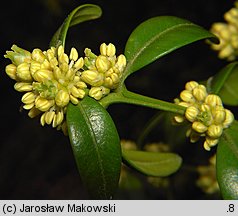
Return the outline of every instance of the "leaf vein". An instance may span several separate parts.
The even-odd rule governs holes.
[[[100,170],[101,175],[103,182],[103,189],[105,196],[106,194],[106,179],[103,167],[102,160],[101,156],[100,155],[96,136],[94,132],[93,127],[89,119],[89,117],[87,113],[85,111],[81,104],[80,103],[79,107],[82,113],[85,117],[84,119],[85,119],[87,126],[88,124],[89,130],[89,131],[91,135],[96,152],[97,157],[98,159],[98,163]]]
[[[138,49],[137,50],[133,56],[133,57],[127,65],[125,70],[125,74],[127,74],[127,68],[130,68],[134,63],[138,56],[142,54],[146,48],[148,46],[158,39],[166,33],[170,31],[173,31],[175,29],[186,26],[195,26],[194,24],[190,23],[184,23],[186,24],[182,23],[184,24],[179,24],[166,29],[153,37],[149,40],[147,41],[143,47],[144,48]],[[168,53],[172,50],[174,49],[174,47],[170,49],[165,52],[164,52],[157,57],[157,58],[162,55]]]

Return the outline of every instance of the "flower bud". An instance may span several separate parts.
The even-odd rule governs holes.
[[[50,60],[49,59],[50,67],[53,68],[55,67],[58,66],[58,61],[55,57],[53,58]]]
[[[176,123],[180,123],[184,122],[184,117],[179,115],[178,116],[174,116],[174,119]]]
[[[27,110],[29,110],[33,108],[34,106],[34,101],[33,103],[27,104],[26,104],[22,107]]]
[[[223,123],[223,127],[226,128],[227,128],[231,125],[234,120],[234,116],[232,112],[230,110],[226,109],[224,109],[225,113],[225,119]]]
[[[196,132],[200,133],[204,133],[207,129],[207,127],[202,123],[198,121],[194,121],[196,122],[193,122],[192,127]]]
[[[69,65],[66,63],[61,63],[60,66],[59,66],[63,74],[64,74],[65,72],[66,74],[69,69]]]
[[[77,61],[78,57],[78,53],[76,49],[73,47],[71,48],[70,57],[69,56],[70,60]]]
[[[59,57],[64,54],[64,48],[61,44],[58,48],[57,52],[58,56]]]
[[[209,137],[206,137],[206,141],[210,147],[212,147],[216,145],[217,145],[217,144],[219,140],[220,139],[213,139]]]
[[[43,127],[45,124],[45,117],[46,113],[44,113],[41,115],[40,122]]]
[[[207,112],[207,113],[211,111],[211,109],[209,105],[205,104],[201,104],[200,110],[203,112]]]
[[[82,89],[86,89],[87,88],[87,84],[86,86],[85,82],[81,81],[78,82],[74,85],[78,88]]]
[[[107,54],[107,47],[106,43],[104,43],[100,45],[100,51],[101,55],[102,55],[106,56]]]
[[[104,96],[108,95],[110,93],[110,89],[103,86],[101,88],[103,95]]]
[[[126,57],[124,55],[120,55],[117,57],[117,61],[113,68],[113,71],[116,73],[120,74],[120,77],[121,75],[124,70],[126,66]]]
[[[89,96],[95,98],[96,100],[100,100],[101,99],[103,95],[101,87],[92,87],[89,92]]]
[[[106,71],[104,75],[107,77],[111,76],[111,75],[116,72],[113,70],[115,69],[111,68],[107,71]]]
[[[38,81],[39,82],[43,82],[49,80],[53,80],[54,76],[53,78],[53,74],[52,71],[45,69],[41,69],[37,71],[36,71],[33,76],[34,80]]]
[[[81,79],[85,82],[91,85],[92,86],[101,86],[103,83],[103,75],[99,73],[96,71],[87,70],[83,72],[82,71]]]
[[[213,115],[214,121],[216,124],[220,124],[224,122],[226,114],[226,113],[223,107],[220,106],[216,107],[216,108]]]
[[[111,64],[110,63],[110,62],[106,56],[101,55],[99,56],[98,56],[95,63],[98,71],[104,73],[109,69]]]
[[[231,45],[229,44],[227,45],[221,49],[218,55],[219,58],[221,59],[228,58],[234,55],[233,54],[234,51]]]
[[[15,82],[14,89],[20,92],[24,92],[31,91],[33,88],[31,84],[30,83],[18,82],[16,84]]]
[[[85,91],[81,89],[79,89],[74,86],[70,89],[72,95],[77,98],[81,98],[82,99],[85,95]]]
[[[122,54],[117,57],[117,61],[115,65],[116,69],[117,67],[118,69],[121,74],[124,70],[126,66],[126,57]]]
[[[62,122],[64,118],[64,115],[62,111],[59,112],[54,116],[52,125],[53,127],[54,128],[60,125]]]
[[[195,121],[199,112],[198,108],[195,107],[195,106],[191,106],[187,108],[185,112],[185,116],[188,121],[193,122]]]
[[[81,78],[79,77],[81,76],[75,75],[73,79],[74,84],[75,83],[80,82]]]
[[[84,98],[86,94],[85,90],[79,89],[78,88],[79,94],[78,98],[83,99]]]
[[[79,100],[75,97],[72,95],[70,95],[70,101],[75,105],[77,105],[79,102]]]
[[[62,107],[64,107],[68,105],[70,99],[69,94],[69,93],[63,90],[60,90],[57,94],[55,98],[55,103],[56,101],[57,106]]]
[[[6,73],[11,79],[16,80],[17,78],[16,71],[17,73],[17,68],[14,64],[10,64],[8,65],[7,65],[5,69]]]
[[[34,49],[32,52],[32,59],[40,63],[43,63],[46,57],[43,52],[39,49]]]
[[[107,56],[112,57],[115,55],[116,51],[116,50],[115,46],[111,43],[109,43],[109,45],[107,47],[107,52],[106,50]]]
[[[204,145],[203,145],[205,150],[210,151],[211,149],[211,147],[215,146],[215,144],[216,146],[219,140],[217,139],[206,138],[205,143],[204,141]]]
[[[192,90],[193,94],[193,95],[195,98],[195,99],[199,101],[203,101],[206,97],[207,96],[206,87],[203,85],[199,85],[197,86]]]
[[[30,71],[32,75],[37,71],[41,69],[41,64],[39,62],[33,61],[32,61],[30,65]]]
[[[36,95],[32,92],[29,92],[25,93],[22,97],[21,101],[26,104],[30,104],[34,102],[36,97]]]
[[[54,67],[53,74],[55,79],[57,80],[61,79],[62,75],[62,74],[61,70],[57,67]]]
[[[10,48],[14,51],[9,51],[5,52],[8,54],[4,55],[5,58],[9,58],[12,62],[13,64],[17,66],[25,62],[28,63],[31,61],[31,54],[30,52],[23,49],[15,45],[14,45]]]
[[[16,75],[17,73],[17,76],[20,80],[25,81],[32,81],[32,77],[29,69],[30,66],[29,63],[23,62],[25,63],[20,63],[22,64],[18,65]]]
[[[78,70],[82,68],[84,64],[84,60],[82,57],[80,58],[75,62],[74,67],[74,68]]]
[[[69,63],[69,58],[67,54],[64,53],[58,57],[58,60],[60,64],[63,64],[64,63],[68,65]]]
[[[113,82],[111,78],[112,77],[106,77],[104,81],[104,86],[111,89],[113,88]]]
[[[86,57],[90,62],[94,62],[97,57],[98,56],[94,54],[91,50],[92,49],[86,48],[85,48],[84,52]]]
[[[206,97],[205,102],[206,104],[212,107],[218,106],[222,106],[222,102],[219,96],[212,94],[210,94]]]
[[[231,24],[237,25],[237,23],[238,13],[237,8],[233,8],[231,9],[227,12],[224,14],[224,19],[229,23],[233,23]]]
[[[238,49],[238,35],[235,35],[231,36],[231,42],[230,42],[232,46],[234,49]]]
[[[48,110],[48,109],[54,105],[54,100],[48,100],[44,98],[40,97],[38,97],[35,101],[35,107],[41,111],[44,112]]]
[[[203,145],[203,146],[206,151],[210,151],[211,149],[211,148],[207,142],[206,140]]]
[[[52,69],[51,66],[50,62],[46,59],[45,59],[43,63],[41,65],[41,69],[51,70]]]
[[[53,111],[48,111],[47,113],[46,111],[45,118],[45,123],[49,125],[51,124],[55,115],[55,112]]]
[[[191,82],[187,82],[185,86],[185,89],[191,91],[196,87],[199,85],[196,81],[189,81]]]
[[[188,102],[193,102],[194,100],[194,98],[192,92],[187,90],[183,90],[180,94],[180,97],[183,101]]]
[[[217,125],[213,124],[209,126],[207,132],[207,134],[210,138],[215,139],[219,138],[222,134],[223,130],[222,126],[221,125]]]
[[[70,69],[66,72],[65,77],[66,79],[72,81],[74,79],[75,73],[72,68]]]
[[[230,39],[231,31],[230,33],[229,25],[224,26],[223,28],[219,33],[220,38],[221,38],[226,41],[229,41]]]
[[[37,116],[41,113],[39,110],[34,107],[32,107],[28,113],[28,116],[31,118],[33,118]]]
[[[191,105],[189,103],[185,102],[181,101],[183,102],[179,102],[178,105],[185,107],[189,107]]]
[[[118,75],[115,73],[114,72],[111,76],[111,78],[114,84],[120,83],[118,82],[120,81]]]
[[[52,49],[48,49],[45,53],[45,55],[46,55],[48,60],[50,61],[55,58],[55,53]]]

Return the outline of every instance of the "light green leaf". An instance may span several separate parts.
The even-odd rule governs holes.
[[[122,152],[123,159],[131,166],[144,174],[152,176],[163,177],[167,176],[177,171],[181,165],[182,161],[182,159],[179,155],[172,153],[147,152],[146,151],[124,150]]]
[[[74,9],[68,16],[63,23],[56,32],[53,37],[50,43],[50,47],[51,46],[57,47],[61,45],[65,46],[65,43],[66,37],[69,27],[76,25],[83,22],[99,18],[101,16],[102,12],[100,7],[96,5],[92,4],[84,4]]]
[[[236,121],[235,121],[230,128],[226,129],[223,133],[222,137],[220,139],[217,150],[217,158],[216,162],[217,170],[217,177],[219,185],[222,195],[224,199],[238,199],[238,122]]]
[[[107,111],[95,100],[89,97],[85,97],[77,106],[69,104],[67,110],[67,122],[70,140],[80,175],[82,179],[93,199],[110,199],[117,188],[120,174],[121,160],[120,140],[114,123]]]
[[[159,16],[147,20],[141,24],[133,31],[128,40],[125,49],[125,55],[128,61],[127,66],[124,72],[124,77],[123,82],[127,76],[136,71],[158,59],[163,56],[179,48],[196,41],[203,39],[216,39],[215,36],[208,31],[203,28],[188,21],[187,20],[171,16]]]

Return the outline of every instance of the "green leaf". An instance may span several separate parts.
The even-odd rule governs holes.
[[[159,16],[147,20],[141,24],[133,31],[128,40],[125,49],[125,55],[127,59],[127,66],[124,72],[124,79],[129,75],[134,72],[149,64],[163,56],[181,47],[196,41],[208,38],[216,40],[215,36],[208,31],[199,26],[192,23],[186,20],[179,18],[171,16]]]
[[[237,86],[238,80],[238,62],[234,62],[229,64],[225,67],[211,79],[210,84],[208,81],[208,85],[210,89],[210,91],[216,94],[219,94],[224,104],[236,106],[238,105],[238,84]]]
[[[163,177],[167,176],[177,171],[181,165],[182,161],[182,159],[179,155],[172,153],[147,152],[146,151],[124,150],[122,152],[123,159],[131,166],[144,174],[152,176]]]
[[[217,157],[216,161],[217,171],[217,177],[219,185],[222,195],[224,199],[238,199],[238,122],[234,120],[234,122],[230,128],[226,129],[223,133],[223,135],[220,139],[217,150]]]
[[[82,179],[93,199],[107,199],[111,198],[117,188],[120,174],[121,162],[121,157],[120,140],[114,123],[107,111],[95,100],[89,97],[85,97],[77,106],[69,104],[67,110],[67,122],[70,140],[80,175]]]
[[[100,7],[96,5],[92,4],[84,4],[74,9],[68,16],[64,21],[63,23],[56,32],[53,37],[50,43],[50,47],[51,46],[57,47],[61,45],[65,46],[65,43],[67,32],[69,28],[70,27],[78,24],[83,22],[99,18],[101,16],[102,12]]]

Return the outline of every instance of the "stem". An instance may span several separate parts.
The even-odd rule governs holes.
[[[163,114],[165,113],[158,112],[146,125],[142,131],[137,139],[136,144],[137,142],[137,145],[141,148],[143,143],[145,139],[152,130],[158,125],[160,124],[157,124],[161,121],[164,116]]]
[[[131,104],[148,107],[165,111],[172,112],[177,114],[184,115],[186,108],[182,106],[180,106],[176,104],[145,96],[132,92],[128,91],[125,87],[119,92],[113,93],[111,93],[100,101],[101,105],[102,105],[107,108],[110,104],[117,103],[124,103]]]

